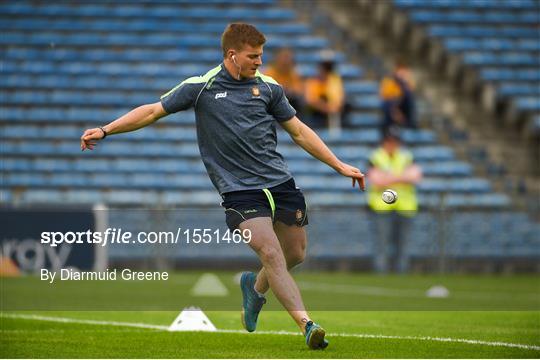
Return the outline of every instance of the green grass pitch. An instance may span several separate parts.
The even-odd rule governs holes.
[[[30,288],[40,286],[35,278],[2,279],[2,313],[0,317],[0,358],[7,358],[215,358],[540,358],[540,283],[536,276],[437,276],[431,275],[381,276],[361,274],[323,273],[295,273],[307,305],[311,305],[313,318],[327,329],[330,346],[324,351],[309,351],[289,316],[276,305],[277,300],[270,295],[268,307],[261,313],[257,333],[249,334],[242,331],[239,311],[215,306],[216,302],[240,304],[240,295],[231,273],[224,272],[217,274],[230,291],[230,296],[205,303],[208,299],[189,297],[187,290],[197,281],[200,272],[171,274],[180,293],[172,296],[184,297],[194,305],[206,304],[202,308],[219,331],[214,333],[192,332],[169,332],[165,330],[179,312],[165,307],[161,310],[140,309],[136,311],[81,309],[62,310],[24,309],[13,304],[23,304]],[[448,299],[429,299],[424,296],[429,284],[443,284],[451,291]],[[140,286],[152,294],[157,304],[169,304],[149,283],[140,282]],[[102,288],[92,289],[96,294],[107,289],[111,302],[117,294],[113,291],[123,286],[110,282]],[[333,308],[328,306],[334,302],[341,304]],[[58,290],[73,294],[68,288]]]

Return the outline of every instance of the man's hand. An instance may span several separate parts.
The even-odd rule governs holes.
[[[365,189],[365,182],[364,175],[359,169],[342,162],[334,155],[314,131],[304,124],[295,116],[289,120],[280,123],[283,128],[289,133],[294,142],[300,146],[314,157],[330,166],[343,176],[352,178],[353,184],[353,188],[356,184],[358,180],[359,187],[363,192]]]
[[[342,163],[340,168],[338,170],[339,173],[344,176],[352,178],[352,186],[355,187],[356,183],[357,182],[358,182],[359,188],[363,191],[365,191],[365,177],[364,175],[359,169],[345,163]]]
[[[143,105],[138,107],[103,127],[107,133],[107,134],[100,128],[87,129],[81,137],[81,150],[84,151],[86,149],[92,150],[98,141],[109,135],[123,133],[133,131],[147,126],[161,118],[167,115],[160,101],[155,103]]]
[[[86,149],[93,150],[94,146],[96,146],[97,141],[102,140],[105,135],[105,134],[101,128],[91,128],[93,129],[89,129],[85,130],[85,131],[81,137],[81,150],[83,151]]]

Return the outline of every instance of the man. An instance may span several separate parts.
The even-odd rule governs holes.
[[[266,74],[278,82],[282,87],[289,102],[297,112],[297,116],[302,113],[304,105],[304,89],[303,80],[296,70],[293,52],[288,48],[281,48],[275,56],[274,61],[267,70]]]
[[[345,105],[345,92],[342,79],[335,69],[335,53],[328,51],[324,51],[321,55],[321,61],[318,65],[318,73],[315,77],[309,78],[306,82],[305,96],[306,100],[309,119],[313,127],[341,127],[341,118],[343,115]],[[332,124],[336,122],[339,124]]]
[[[255,330],[259,312],[265,301],[264,293],[270,288],[303,332],[308,346],[313,349],[326,348],[325,331],[312,321],[305,309],[299,290],[288,270],[303,261],[307,239],[304,227],[308,222],[304,197],[295,184],[282,156],[276,150],[276,120],[290,135],[294,141],[313,156],[329,165],[344,176],[352,178],[353,188],[357,180],[360,188],[364,189],[364,175],[356,168],[342,162],[333,154],[315,133],[298,119],[278,83],[257,71],[261,65],[265,36],[250,24],[229,24],[222,36],[223,63],[201,76],[189,78],[161,97],[161,101],[136,108],[106,126],[86,130],[81,138],[81,150],[92,149],[98,141],[109,135],[136,130],[152,123],[165,115],[193,107],[195,110],[199,149],[210,179],[222,196],[228,226],[232,229],[249,230],[252,235],[250,246],[259,257],[263,267],[258,274],[247,272],[242,275],[241,286],[243,297],[243,324],[249,332]]]
[[[376,232],[378,236],[375,264],[375,269],[379,272],[384,273],[391,269],[396,272],[405,272],[408,268],[408,259],[404,251],[406,237],[410,219],[416,214],[418,207],[415,186],[422,178],[421,168],[413,162],[413,157],[411,153],[401,148],[400,132],[399,127],[395,126],[387,129],[384,134],[382,145],[374,151],[370,158],[371,167],[368,173],[368,178],[371,184],[368,193],[368,205],[374,212],[376,217],[372,223],[377,226]],[[381,197],[382,192],[388,188],[395,190],[398,195],[398,200],[393,204],[386,204]]]
[[[412,73],[408,67],[403,61],[398,59],[396,62],[393,74],[386,77],[381,81],[379,93],[382,101],[381,103],[383,116],[382,127],[382,134],[390,127],[397,125],[412,128],[416,128],[416,120],[415,97],[414,93],[415,89],[415,84]]]

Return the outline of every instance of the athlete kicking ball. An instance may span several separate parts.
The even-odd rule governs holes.
[[[166,115],[191,108],[195,110],[199,150],[210,178],[223,199],[227,224],[230,229],[250,230],[252,235],[250,245],[262,262],[262,269],[257,273],[244,273],[240,279],[243,298],[243,322],[247,331],[255,331],[258,315],[265,301],[264,294],[270,288],[303,332],[310,349],[322,349],[328,345],[323,328],[312,321],[305,309],[300,292],[288,270],[304,260],[307,241],[304,227],[308,222],[304,197],[294,181],[281,154],[277,152],[276,121],[284,128],[296,143],[314,157],[330,166],[342,175],[351,178],[354,188],[356,181],[364,191],[364,176],[360,170],[340,161],[314,132],[297,118],[295,109],[290,105],[281,86],[273,79],[260,73],[258,69],[262,64],[263,46],[266,40],[263,34],[249,24],[236,23],[228,25],[222,36],[223,63],[203,75],[189,78],[162,96],[160,102],[140,106],[105,126],[86,130],[81,138],[81,150],[93,149],[97,142],[109,135],[133,131],[149,125]]]

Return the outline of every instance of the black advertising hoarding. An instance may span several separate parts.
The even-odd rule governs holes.
[[[60,233],[65,234],[71,232],[75,233],[88,230],[94,231],[96,227],[96,221],[93,209],[73,209],[17,208],[5,207],[0,209],[0,216],[2,224],[0,228],[0,250],[1,256],[13,260],[22,273],[39,273],[41,269],[57,270],[63,268],[71,268],[81,270],[95,270],[97,265],[103,260],[97,261],[100,256],[99,245],[86,242],[69,244],[63,243],[56,246],[51,246],[41,241],[45,234]]]

